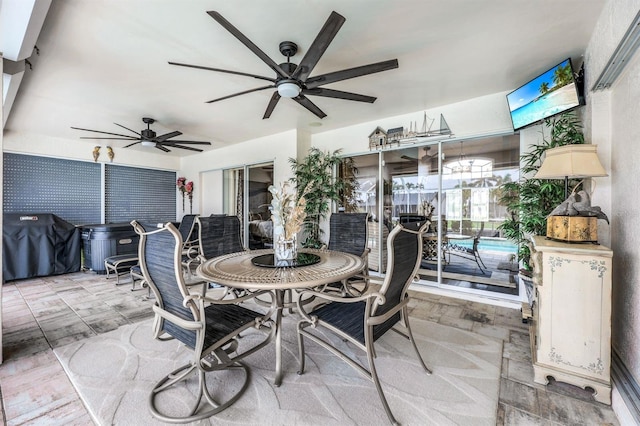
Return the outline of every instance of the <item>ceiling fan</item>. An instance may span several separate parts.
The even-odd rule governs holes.
[[[115,124],[137,135],[138,136],[134,136],[75,127],[70,127],[73,129],[92,132],[115,136],[119,137],[98,137],[94,136],[84,137],[80,139],[102,139],[117,140],[136,141],[125,146],[124,149],[139,143],[144,146],[154,147],[165,152],[172,151],[167,147],[177,148],[199,152],[204,150],[184,145],[211,145],[211,142],[201,141],[195,141],[179,140],[171,139],[182,134],[180,131],[174,131],[163,135],[157,136],[156,132],[150,129],[150,125],[156,121],[152,118],[145,117],[141,119],[148,127],[138,132],[117,123]]]
[[[417,155],[415,156],[410,155],[406,154],[401,155],[400,158],[409,161],[416,161],[427,162],[438,155],[438,150],[431,154],[428,153],[431,151],[431,146],[424,146],[418,148]]]
[[[327,97],[361,102],[374,103],[375,97],[320,87],[327,84],[392,69],[399,68],[397,59],[389,60],[328,73],[316,76],[310,77],[312,71],[345,21],[344,17],[336,12],[332,12],[299,64],[290,63],[290,58],[297,53],[298,47],[294,42],[284,41],[279,44],[279,51],[288,58],[286,63],[278,64],[267,55],[219,13],[215,11],[206,12],[255,54],[276,73],[276,77],[269,77],[237,71],[172,62],[168,64],[245,76],[268,81],[272,84],[251,89],[208,101],[207,103],[216,102],[249,93],[274,88],[274,92],[264,114],[263,119],[269,118],[281,97],[291,98],[321,119],[327,117],[325,113],[305,96],[307,95]]]

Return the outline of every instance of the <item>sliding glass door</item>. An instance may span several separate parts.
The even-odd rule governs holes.
[[[223,177],[224,198],[223,209],[225,214],[237,216],[241,221],[243,232],[243,244],[250,249],[256,249],[272,247],[273,231],[269,208],[271,201],[271,194],[268,190],[269,186],[273,184],[273,163],[264,163],[223,170]]]
[[[372,272],[384,273],[386,269],[386,237],[393,226],[403,222],[430,220],[431,224],[424,238],[423,255],[419,272],[422,284],[464,291],[476,291],[498,293],[503,295],[518,296],[516,247],[503,237],[499,227],[506,215],[506,209],[499,205],[500,185],[506,181],[519,179],[519,135],[511,135],[462,141],[441,142],[424,146],[401,147],[353,157],[357,169],[358,189],[358,210],[370,213],[369,239],[371,251],[369,261]]]

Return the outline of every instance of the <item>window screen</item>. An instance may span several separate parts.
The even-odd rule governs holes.
[[[4,179],[3,186],[4,194],[3,209],[5,213],[52,213],[75,225],[100,223],[101,217],[101,164],[86,162],[25,155],[4,153]]]
[[[159,223],[176,220],[176,173],[173,172],[105,164],[105,218],[107,223],[129,222],[134,219],[143,222]]]

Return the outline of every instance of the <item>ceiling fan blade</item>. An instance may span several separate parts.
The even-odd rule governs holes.
[[[175,144],[170,144],[172,145],[167,145],[174,148],[178,148],[188,150],[199,152],[203,152],[203,150],[201,149],[191,147]],[[164,143],[163,145],[165,145]]]
[[[124,148],[127,148],[134,145],[141,143],[141,140],[139,140],[137,141],[132,143],[128,145],[124,146]]]
[[[171,145],[175,143],[185,144],[202,145],[211,145],[211,142],[203,141],[197,141],[177,140],[172,140],[168,141],[162,142],[163,145]]]
[[[281,97],[278,92],[279,91],[274,91],[274,92],[270,100],[266,110],[264,114],[263,119],[269,119],[271,115]]]
[[[89,139],[108,140],[128,140],[126,141],[134,140],[138,140],[138,138],[134,137],[109,137],[80,137],[80,139]]]
[[[298,97],[292,98],[294,100],[304,107],[317,116],[321,119],[327,116],[326,115],[326,114],[307,98],[303,95],[299,95]]]
[[[126,127],[117,123],[113,123],[116,125],[130,131],[135,134],[139,136],[141,136],[141,134],[140,133]]]
[[[378,98],[374,97],[348,92],[324,88],[315,88],[313,89],[303,89],[302,92],[305,95],[321,96],[324,97],[335,98],[354,101],[372,103]]]
[[[245,94],[263,90],[271,88],[275,88],[275,85],[268,85],[270,86],[265,86],[248,90],[219,98],[208,101],[205,102],[207,103],[211,103],[227,99]]]
[[[343,16],[333,11],[318,34],[292,75],[294,79],[306,80],[326,50],[345,21]]]
[[[156,144],[155,147],[156,148],[161,150],[165,152],[170,152],[172,151],[168,149],[160,144]]]
[[[168,64],[174,65],[193,68],[213,71],[232,74],[244,76],[270,81],[275,83],[276,79],[253,74],[235,71],[209,67],[179,63],[169,61]]]
[[[130,135],[126,135],[108,132],[101,131],[88,129],[81,128],[75,127],[70,127],[73,129],[79,130],[92,132],[110,135],[123,137],[127,138],[131,138],[135,139],[134,137]]]
[[[375,73],[398,68],[398,63],[397,59],[390,60],[366,65],[343,70],[312,77],[305,82],[307,88],[312,89],[322,85],[344,80]]]
[[[182,135],[182,132],[178,131],[174,131],[157,137],[153,140],[156,142],[163,142],[171,138]]]
[[[289,78],[291,77],[268,56],[241,32],[222,16],[222,15],[215,11],[207,11],[207,13],[248,48],[280,76],[284,78]]]

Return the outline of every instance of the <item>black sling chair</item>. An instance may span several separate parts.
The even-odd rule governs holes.
[[[248,386],[249,374],[248,367],[239,361],[268,344],[275,334],[275,328],[270,318],[275,308],[273,304],[266,314],[247,309],[239,303],[268,292],[250,293],[235,299],[213,299],[200,294],[191,294],[185,283],[181,265],[182,243],[180,234],[172,223],[167,223],[161,228],[147,231],[135,220],[131,224],[140,236],[139,255],[143,275],[156,297],[153,309],[155,316],[153,328],[154,337],[160,340],[177,339],[193,352],[193,359],[187,364],[171,372],[155,385],[149,399],[151,413],[161,421],[173,423],[187,423],[207,418],[229,407],[241,396]],[[186,415],[162,413],[155,400],[159,394],[189,379],[193,374],[198,378],[197,391],[194,404]],[[216,402],[207,387],[207,375],[220,370],[238,370],[244,377],[244,383],[223,402]],[[238,339],[240,333],[251,328],[256,329],[266,335],[257,345],[242,349]],[[216,389],[216,394],[227,390],[223,387]]]
[[[388,268],[380,291],[369,290],[359,297],[341,297],[315,291],[302,291],[301,296],[315,297],[331,303],[322,303],[309,312],[305,312],[303,303],[298,303],[298,309],[303,318],[297,323],[300,364],[299,374],[303,374],[305,368],[304,337],[307,337],[340,358],[369,380],[373,381],[387,415],[392,424],[397,424],[385,397],[376,371],[374,342],[392,329],[410,340],[421,365],[428,374],[432,374],[424,362],[417,347],[410,328],[407,306],[410,299],[407,292],[409,286],[416,276],[420,263],[422,252],[422,236],[429,224],[428,220],[417,231],[418,223],[407,223],[396,226],[388,236]],[[320,333],[326,331],[333,332],[341,338],[352,343],[366,353],[368,362],[368,369],[358,361],[348,356],[322,337]],[[393,327],[397,325],[404,326],[406,333]],[[313,332],[317,328],[322,331]]]

